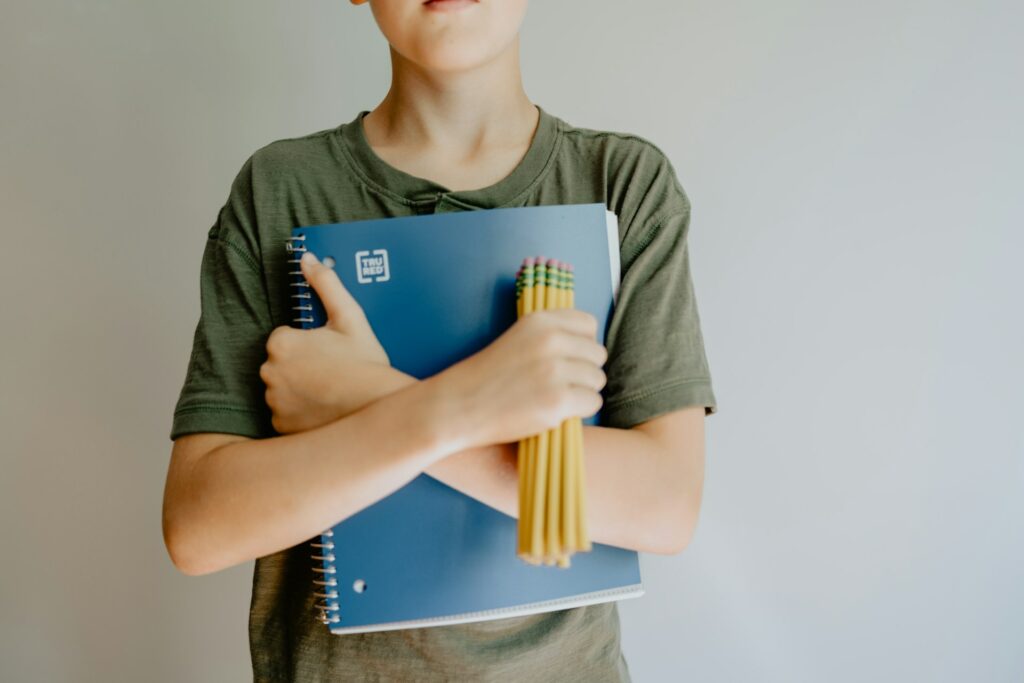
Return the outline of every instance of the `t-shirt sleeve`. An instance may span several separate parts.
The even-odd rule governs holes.
[[[195,331],[184,383],[174,411],[170,436],[172,440],[186,433],[209,432],[229,433],[259,438],[273,435],[270,410],[265,403],[265,386],[259,374],[259,367],[266,359],[265,344],[273,325],[259,251],[252,191],[250,157],[233,181],[229,197],[207,235],[200,268],[200,315]]]
[[[689,260],[688,237],[690,221],[689,201],[685,199],[678,207],[646,223],[630,226],[620,246],[622,273],[618,295],[604,341],[609,354],[604,369],[607,380],[603,393],[600,425],[627,428],[661,415],[688,406],[703,405],[707,416],[717,412],[717,402],[712,387]]]

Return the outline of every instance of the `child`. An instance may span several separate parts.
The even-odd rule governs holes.
[[[507,514],[518,515],[516,444],[520,438],[602,409],[603,426],[584,426],[590,536],[594,541],[663,554],[680,553],[694,533],[701,499],[704,453],[703,418],[716,411],[688,261],[689,203],[670,163],[657,147],[639,136],[576,127],[528,101],[520,79],[518,34],[527,0],[371,0],[375,20],[391,46],[392,86],[380,105],[334,128],[268,144],[246,159],[207,238],[201,269],[201,314],[170,436],[174,442],[164,498],[164,537],[173,562],[186,574],[203,574],[255,558],[249,633],[255,680],[518,681],[628,681],[615,602],[469,624],[336,636],[317,621],[308,539],[377,501],[424,472]],[[420,381],[392,368],[362,310],[330,268],[306,258],[299,267],[324,302],[330,324],[314,330],[294,330],[284,245],[292,227],[421,213],[602,201],[619,216],[622,281],[604,345],[597,343],[595,317],[578,310],[538,311],[518,320],[491,345],[432,377]]]

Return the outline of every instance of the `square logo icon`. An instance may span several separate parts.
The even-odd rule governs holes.
[[[357,277],[358,282],[364,284],[376,282],[384,282],[390,280],[390,272],[388,258],[388,253],[386,249],[375,249],[371,250],[359,250],[355,254]]]

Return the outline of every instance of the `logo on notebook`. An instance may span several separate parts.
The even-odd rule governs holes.
[[[382,249],[356,251],[355,256],[358,283],[384,282],[390,280],[390,275],[387,249]]]

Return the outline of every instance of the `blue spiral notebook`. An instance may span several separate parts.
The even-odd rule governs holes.
[[[575,308],[591,312],[598,320],[597,340],[604,344],[606,326],[617,296],[620,272],[617,217],[602,203],[502,208],[366,220],[294,228],[288,246],[295,327],[321,327],[327,318],[315,293],[302,277],[297,261],[307,249],[332,266],[364,311],[394,367],[422,380],[484,348],[516,321],[515,277],[524,257],[540,255],[572,263],[575,275]],[[574,554],[569,568],[528,564],[516,554],[517,520],[423,473],[400,489],[327,530],[311,543],[319,617],[333,633],[341,634],[446,625],[526,615],[643,595],[638,552],[594,542],[591,551]],[[583,424],[600,424],[600,412],[583,420]]]

